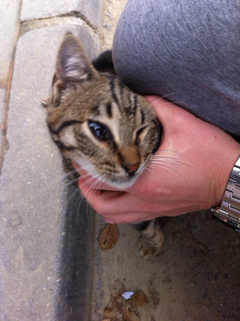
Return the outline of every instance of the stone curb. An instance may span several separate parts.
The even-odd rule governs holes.
[[[0,294],[1,311],[0,320],[37,320],[89,320],[90,316],[91,286],[91,265],[92,243],[94,228],[94,219],[85,203],[79,195],[78,191],[66,185],[59,152],[51,140],[45,121],[46,112],[41,105],[41,100],[47,97],[52,79],[57,51],[64,34],[69,31],[79,36],[92,59],[100,52],[100,42],[95,32],[79,17],[65,16],[46,23],[36,21],[37,28],[26,30],[18,40],[16,48],[14,73],[12,78],[7,129],[7,139],[10,147],[5,153],[2,170],[0,196],[1,227],[0,252],[1,261],[0,266],[1,283]],[[27,0],[23,2],[21,19],[38,19]],[[50,6],[48,1],[49,14],[57,13],[56,6]],[[96,21],[100,21],[101,10],[95,11]],[[82,1],[81,8],[87,9],[87,1]],[[41,17],[45,16],[42,9]],[[87,20],[92,20],[90,15]],[[76,4],[75,0],[70,4]]]
[[[80,0],[69,0],[71,1],[60,0],[56,2],[45,0],[44,1],[38,0],[33,1],[31,0],[23,0],[21,15],[21,22],[32,20],[40,19],[57,16],[66,15],[80,15],[90,23],[94,28],[98,28],[101,26],[101,22],[102,2],[98,0]]]

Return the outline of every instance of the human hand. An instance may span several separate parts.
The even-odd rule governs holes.
[[[84,195],[96,211],[105,217],[106,221],[118,224],[143,221],[153,219],[160,216],[174,216],[194,211],[206,209],[221,203],[228,178],[236,160],[240,153],[240,146],[233,138],[217,127],[201,120],[185,110],[157,96],[147,96],[146,98],[153,106],[164,129],[162,142],[160,148],[152,158],[149,165],[133,186],[123,191],[117,191],[105,184],[100,184],[97,189],[94,188],[93,179],[82,170],[78,168],[80,175],[79,185]]]

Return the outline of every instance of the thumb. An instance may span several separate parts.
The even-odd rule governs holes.
[[[157,116],[161,122],[163,126],[165,125],[169,125],[169,119],[179,115],[179,114],[183,113],[183,114],[187,113],[184,109],[168,101],[161,97],[155,95],[151,95],[149,96],[144,96],[144,97],[151,105],[154,109],[156,113]]]

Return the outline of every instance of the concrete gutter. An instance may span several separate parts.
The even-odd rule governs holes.
[[[98,0],[68,0],[51,1],[34,0],[12,1],[2,0],[0,25],[1,58],[0,93],[0,113],[4,131],[2,138],[2,160],[0,198],[0,261],[1,286],[0,291],[0,320],[24,320],[89,320],[91,296],[92,245],[94,226],[94,219],[85,203],[76,191],[66,185],[65,175],[62,169],[61,158],[57,149],[51,140],[45,122],[46,112],[41,105],[41,100],[47,97],[52,79],[57,51],[64,34],[69,30],[81,38],[91,58],[95,57],[100,51],[99,29],[102,15],[102,3]],[[10,68],[15,62],[12,77],[10,77]],[[4,122],[4,117],[7,113],[7,122]],[[10,93],[6,89],[10,83]]]

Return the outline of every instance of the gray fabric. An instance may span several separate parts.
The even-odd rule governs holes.
[[[240,136],[240,0],[203,0],[199,1],[179,0],[130,0],[125,8],[119,22],[115,35],[113,47],[113,58],[116,71],[127,85],[138,93],[145,94],[157,94],[185,108],[197,116],[222,128],[232,134]]]

